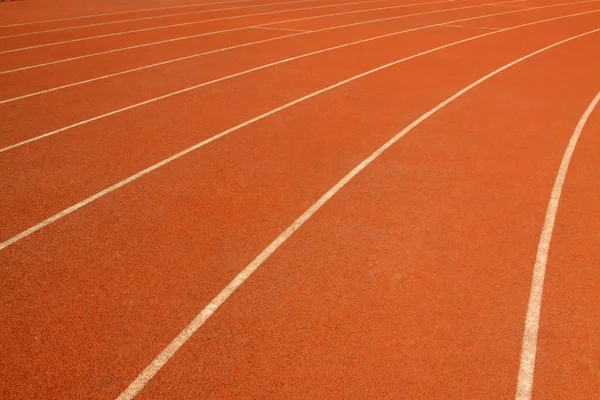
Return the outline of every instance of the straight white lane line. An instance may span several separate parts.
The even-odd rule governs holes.
[[[523,7],[530,7],[526,5],[502,5],[500,6],[507,7],[514,7],[518,8]]]
[[[283,28],[272,27],[260,26],[254,26],[249,28],[255,29],[259,29],[272,30],[279,31],[298,32],[302,32],[309,33],[307,32],[312,32],[314,31],[306,30],[295,29]],[[1,101],[0,103],[1,105]]]
[[[171,6],[154,8],[140,9],[108,13],[96,14],[61,18],[26,22],[4,25],[0,26],[0,28],[6,28],[38,24],[84,19],[94,18],[108,16],[144,12],[155,11],[168,9],[185,8],[197,7],[209,5],[216,5],[234,3],[240,3],[253,1],[255,0],[236,0],[232,1],[219,2],[207,3],[200,3],[184,5]]]
[[[352,77],[292,101],[244,122],[204,140],[138,172],[119,182],[73,205],[8,239],[0,243],[0,250],[5,248],[72,213],[77,210],[110,193],[146,175],[151,172],[168,164],[208,144],[245,127],[304,101],[361,78],[398,64],[447,48],[481,38],[524,27],[591,13],[587,12],[558,17],[532,22],[482,34],[434,48],[411,56],[400,59]]]
[[[526,314],[524,332],[515,400],[530,400],[532,396],[537,345],[543,290],[549,250],[555,221],[563,186],[571,159],[579,138],[590,115],[600,101],[600,93],[598,93],[586,110],[579,121],[565,150],[552,190],[538,245],[535,263],[533,269],[532,285]]]
[[[259,5],[252,5],[237,7],[219,8],[217,9],[193,11],[178,13],[167,14],[156,16],[143,17],[123,20],[102,22],[90,24],[68,27],[57,28],[23,33],[0,36],[0,39],[17,37],[28,36],[46,33],[93,27],[140,21],[165,18],[177,16],[202,14],[205,13],[211,13],[220,11],[243,10],[241,9],[255,8],[279,5],[294,4],[299,3],[316,2],[321,0],[297,0],[297,1],[274,3],[270,3]],[[379,2],[383,2],[387,0],[367,0],[350,4],[358,4]]]
[[[283,232],[246,267],[201,311],[137,377],[119,396],[117,400],[129,400],[134,398],[168,361],[191,337],[226,300],[296,231],[330,199],[350,181],[384,152],[395,143],[425,120],[448,104],[480,84],[503,71],[527,59],[552,48],[575,39],[600,31],[600,28],[555,43],[520,58],[492,72],[469,85],[424,114],[393,137],[353,169],[330,189]]]
[[[267,64],[202,83],[147,100],[103,114],[60,128],[50,132],[33,137],[0,149],[0,153],[5,152],[42,139],[53,136],[59,133],[111,116],[165,99],[171,97],[207,86],[216,83],[264,69],[296,60],[338,49],[372,41],[401,34],[439,26],[437,23],[431,25],[419,27],[365,39],[328,48],[288,58]],[[527,11],[527,9],[485,15],[452,21],[448,21],[449,23],[466,21],[491,17],[495,16]],[[581,13],[566,15],[554,19],[559,19],[567,17],[596,13],[600,10],[594,10]],[[500,30],[493,32],[499,32]]]
[[[451,27],[465,29],[476,29],[495,30],[499,30],[502,28],[479,27],[481,26],[467,26],[452,24],[441,24],[437,26]],[[0,102],[1,105],[3,103],[1,102]]]
[[[119,36],[134,33],[144,32],[170,28],[195,25],[211,22],[228,20],[241,19],[251,17],[288,13],[299,11],[312,10],[326,8],[330,8],[358,4],[355,2],[346,3],[331,4],[316,6],[291,9],[273,11],[250,14],[232,16],[185,22],[167,25],[164,25],[106,34],[79,38],[24,47],[0,51],[0,54],[5,54],[47,47],[96,39]],[[453,2],[458,0],[441,0],[434,3]],[[424,3],[398,6],[397,7],[418,6]],[[367,3],[374,1],[370,0]],[[224,30],[229,31],[234,29]]]
[[[217,49],[168,60],[139,67],[89,79],[44,90],[3,100],[0,100],[0,104],[8,103],[14,101],[71,87],[100,80],[133,72],[177,62],[191,59],[202,56],[230,50],[292,37],[312,33],[322,32],[356,26],[387,21],[393,19],[401,19],[415,16],[419,16],[472,8],[477,8],[480,6],[467,6],[462,7],[424,12],[373,20],[369,20],[348,24],[329,27],[311,31],[299,31],[301,33],[276,37]],[[272,29],[280,29],[268,27],[269,24],[240,28],[243,29],[259,28]],[[33,68],[38,66],[26,67],[16,70],[0,72],[0,75],[9,73],[21,70]],[[52,63],[64,62],[69,60],[62,60]],[[292,22],[296,20],[291,20],[287,22]]]

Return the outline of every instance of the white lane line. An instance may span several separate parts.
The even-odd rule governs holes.
[[[439,24],[438,26],[452,27],[456,28],[469,29],[478,29],[495,30],[499,30],[502,28],[479,27],[481,26],[467,26],[452,24]],[[0,102],[1,105],[3,103],[1,102]]]
[[[78,16],[54,19],[25,22],[0,26],[0,28],[6,28],[29,25],[38,24],[84,19],[94,18],[108,16],[124,14],[143,12],[155,11],[169,9],[183,8],[200,7],[200,6],[224,4],[249,2],[255,0],[235,0],[233,1],[207,3],[200,3],[185,5],[170,6],[164,7],[142,9],[138,9],[109,13],[95,14],[82,16]]]
[[[179,13],[166,14],[155,16],[143,17],[123,20],[102,22],[90,24],[68,27],[57,28],[38,31],[27,32],[3,36],[0,36],[0,39],[17,37],[28,36],[46,33],[93,27],[140,21],[166,18],[175,16],[192,15],[222,11],[239,10],[251,8],[258,8],[270,6],[291,4],[311,2],[316,2],[321,0],[297,0],[297,1],[274,3],[270,3],[259,5],[251,5],[239,7],[234,7],[205,10],[192,11]],[[357,4],[379,2],[383,2],[387,0],[368,0],[351,4]]]
[[[536,21],[486,33],[444,45],[400,59],[352,77],[292,101],[244,122],[200,142],[177,153],[132,175],[125,179],[71,206],[12,237],[0,243],[0,250],[5,248],[83,207],[104,196],[144,176],[153,171],[178,159],[200,148],[229,134],[295,105],[309,99],[361,78],[406,61],[466,42],[519,28],[591,13],[585,12]]]
[[[515,400],[530,400],[532,395],[540,316],[545,276],[551,239],[562,190],[572,155],[582,131],[591,113],[600,101],[600,93],[598,93],[586,110],[579,121],[565,150],[552,190],[538,245],[535,263],[533,269],[532,285],[526,314],[524,331]]]
[[[0,104],[8,103],[14,101],[63,89],[104,79],[146,69],[195,58],[206,55],[249,46],[283,39],[310,33],[314,33],[368,24],[386,21],[393,19],[400,19],[417,16],[481,7],[477,5],[439,10],[430,11],[372,20],[368,20],[354,23],[329,27],[311,31],[305,31],[297,34],[287,35],[236,45],[217,49],[168,60],[122,71],[64,85],[2,100],[0,100]],[[271,24],[267,24],[240,28],[241,29],[264,28]],[[35,66],[26,67],[16,70],[0,72],[0,75],[20,70],[34,68]],[[68,60],[62,60],[56,62],[63,62]],[[296,20],[285,21],[292,22]]]
[[[307,53],[266,64],[209,81],[203,82],[199,84],[172,92],[128,106],[75,123],[7,146],[0,149],[0,153],[5,152],[42,139],[53,136],[59,133],[111,116],[181,94],[216,83],[264,69],[296,60],[346,47],[407,33],[439,26],[439,23],[423,26],[369,38]],[[520,12],[528,11],[529,9],[522,10],[510,11],[473,17],[452,21],[448,21],[448,23],[467,21]],[[580,13],[559,17],[560,18],[595,13],[600,10],[593,10]]]
[[[78,56],[37,64],[31,65],[10,70],[0,71],[0,75],[12,73],[42,67],[83,59],[96,56],[111,54],[123,51],[130,50],[168,43],[235,31],[240,31],[259,26],[268,26],[277,24],[290,23],[310,19],[314,19],[372,11],[393,8],[403,8],[421,5],[443,3],[457,1],[455,0],[442,0],[429,3],[412,4],[372,9],[334,13],[302,18],[298,18],[257,25],[252,25],[229,29],[202,33],[193,35],[180,37],[120,48]],[[415,14],[404,15],[364,21],[356,23],[331,27],[313,31],[316,32],[370,23],[379,22],[395,19],[404,18],[408,16],[423,15],[433,13],[444,12],[463,9],[482,7],[477,5],[463,7],[438,10]],[[600,0],[585,0],[582,2],[595,2]]]
[[[168,361],[230,296],[296,231],[309,219],[330,199],[359,173],[364,169],[395,143],[425,120],[448,104],[480,84],[503,71],[527,59],[556,46],[599,31],[599,28],[555,43],[529,54],[506,65],[481,78],[458,92],[424,114],[390,139],[378,149],[354,168],[322,196],[284,231],[231,281],[167,346],[138,376],[118,397],[118,400],[129,400],[134,398]]]
[[[526,5],[500,5],[503,7],[514,7],[518,8],[525,7],[530,7]],[[525,1],[527,0],[523,0]]]
[[[250,14],[223,17],[178,23],[174,24],[149,27],[132,30],[79,38],[42,44],[29,46],[1,51],[0,54],[5,54],[53,46],[84,41],[103,38],[119,36],[134,33],[144,32],[163,29],[201,24],[211,22],[228,20],[241,19],[251,17],[288,13],[299,11],[314,10],[324,8],[330,8],[358,4],[377,2],[381,0],[367,0],[369,1],[332,4],[299,8],[272,11]],[[445,0],[437,2],[449,2],[457,0]],[[422,4],[414,4],[414,6]]]
[[[305,32],[305,33],[309,32],[313,32],[314,31],[306,30],[295,29],[285,28],[270,27],[262,26],[254,26],[249,28],[255,29],[259,29],[272,30],[279,31],[298,32]],[[1,101],[0,103],[1,105]]]

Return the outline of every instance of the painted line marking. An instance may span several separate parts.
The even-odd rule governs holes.
[[[529,54],[499,68],[469,85],[424,114],[390,139],[378,149],[354,168],[322,196],[284,231],[231,281],[168,345],[138,376],[118,397],[117,400],[129,400],[134,398],[156,374],[226,300],[296,231],[331,198],[359,173],[375,160],[387,149],[425,120],[451,102],[475,87],[501,72],[533,56],[564,43],[600,31],[600,28],[560,41]],[[485,34],[490,35],[501,31]]]
[[[332,4],[318,6],[290,9],[273,11],[251,14],[223,17],[197,21],[193,21],[167,25],[157,26],[113,33],[86,37],[62,41],[30,46],[19,48],[1,51],[0,54],[5,54],[40,48],[48,47],[57,45],[109,37],[119,36],[132,33],[136,33],[156,30],[177,27],[201,24],[211,22],[227,20],[239,19],[251,17],[287,13],[298,11],[302,11],[351,5],[360,3],[353,2],[349,3]],[[453,2],[457,0],[443,0],[434,2],[437,3]],[[405,7],[423,5],[421,4],[404,5],[394,7]],[[365,2],[367,3],[380,0],[370,0]]]
[[[600,10],[596,10],[546,19],[486,33],[451,43],[409,56],[370,70],[304,96],[244,122],[206,139],[171,156],[140,171],[69,207],[10,238],[0,243],[0,251],[9,246],[51,224],[102,197],[140,178],[145,175],[186,155],[204,146],[244,127],[261,120],[304,101],[353,81],[406,61],[466,42],[519,28],[596,12]]]
[[[0,149],[0,153],[8,151],[22,146],[57,134],[92,122],[133,109],[162,100],[177,95],[191,91],[199,88],[264,69],[285,63],[334,50],[380,39],[394,36],[405,33],[412,32],[438,26],[440,24],[435,24],[419,27],[369,38],[307,53],[297,56],[291,57],[260,66],[202,83],[137,103],[69,125],[7,146]],[[467,21],[520,12],[528,11],[530,9],[525,9],[485,15],[450,21],[448,23]],[[593,10],[580,13],[567,15],[574,16],[588,14],[598,12],[599,10]],[[299,33],[294,35],[306,34],[304,33]]]
[[[495,30],[499,30],[502,28],[494,28],[475,26],[467,26],[452,24],[441,24],[437,26],[452,27],[466,29],[476,29]],[[1,101],[0,103],[1,105]]]
[[[519,8],[524,7],[528,7],[530,6],[522,5],[513,5],[503,4],[505,5],[500,5],[498,6],[507,7],[514,7]]]
[[[46,20],[34,21],[12,24],[0,26],[0,28],[5,28],[29,25],[38,24],[57,22],[73,20],[92,18],[115,15],[133,13],[154,11],[168,9],[198,7],[208,5],[249,2],[255,0],[236,0],[234,1],[206,3],[201,3],[185,5],[172,6],[153,8],[124,11],[109,13],[87,15]]]
[[[179,16],[199,14],[216,12],[221,11],[239,10],[243,9],[264,7],[278,5],[294,4],[298,3],[315,2],[320,0],[297,0],[297,1],[274,3],[270,3],[259,5],[251,5],[239,7],[234,7],[206,10],[202,10],[153,16],[129,19],[125,20],[111,21],[68,27],[59,28],[8,35],[4,36],[0,36],[0,39],[27,36],[62,31],[80,29],[84,28],[118,24],[123,23],[141,21]],[[380,2],[386,1],[384,0],[368,0],[350,4],[358,4]],[[336,4],[332,4],[331,7],[336,6]],[[242,16],[235,16],[238,18]]]
[[[600,93],[598,93],[586,110],[579,121],[565,150],[551,193],[537,250],[536,259],[533,269],[532,282],[528,305],[526,314],[524,331],[515,400],[530,400],[532,395],[539,326],[544,283],[550,245],[561,193],[572,156],[580,136],[590,115],[600,101]]]
[[[314,31],[306,30],[295,29],[283,28],[270,27],[262,26],[254,26],[249,28],[254,29],[262,29],[279,31],[298,32],[312,32]],[[1,105],[1,101],[0,103]]]

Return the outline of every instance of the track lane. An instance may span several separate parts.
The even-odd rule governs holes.
[[[407,55],[417,53],[430,43],[433,48],[444,39],[444,35],[423,36],[422,43],[415,39],[421,36],[392,37],[377,43],[369,42],[354,48],[344,48],[334,53],[324,53],[314,58],[303,59],[281,68],[260,71],[244,79],[236,79],[234,85],[228,81],[209,86],[209,90],[188,93],[135,109],[116,118],[105,119],[67,131],[53,137],[50,145],[45,144],[49,139],[31,143],[4,153],[0,158],[2,174],[9,183],[0,193],[3,212],[7,216],[3,229],[3,239],[7,240],[14,235],[89,196],[181,150],[261,113],[355,74],[402,57],[400,53],[389,53],[389,47],[400,49]],[[237,116],[229,112],[228,105],[241,98],[254,98],[253,102],[247,102],[237,107]],[[339,62],[340,58],[354,61],[356,51],[371,55],[358,62]],[[592,14],[575,17],[585,25],[596,21]],[[284,81],[287,89],[270,93],[263,91],[263,87],[280,87]],[[473,35],[470,31],[455,30],[452,35]],[[191,111],[194,104],[203,104],[202,108]],[[193,126],[202,127],[201,132],[189,128]],[[434,42],[423,42],[430,37]],[[549,24],[560,23],[560,19]],[[179,132],[175,137],[171,132]],[[331,65],[337,66],[333,71]]]
[[[52,380],[59,388],[64,379],[87,384],[73,390],[85,391],[89,384],[99,393],[113,392],[124,379],[119,374],[135,374],[142,354],[149,354],[179,328],[177,321],[184,322],[246,260],[250,259],[292,218],[361,155],[354,152],[359,148],[366,155],[376,140],[389,133],[370,129],[372,121],[364,121],[362,106],[374,100],[385,101],[387,94],[400,95],[407,112],[402,118],[411,118],[438,100],[441,95],[473,79],[472,73],[484,71],[509,55],[496,53],[490,48],[517,42],[522,47],[510,50],[517,53],[537,44],[533,30],[506,36],[506,42],[472,43],[463,50],[465,54],[480,54],[482,58],[472,71],[455,64],[454,82],[448,82],[446,75],[436,74],[420,88],[418,79],[397,82],[398,87],[390,87],[391,80],[382,76],[377,87],[385,93],[377,92],[370,84],[361,84],[353,91],[340,93],[313,104],[299,107],[310,116],[325,109],[334,111],[332,120],[343,124],[351,114],[336,116],[333,100],[345,108],[350,98],[361,101],[353,116],[370,133],[357,138],[350,131],[334,130],[346,136],[326,135],[335,126],[315,124],[308,132],[312,138],[277,134],[309,121],[302,114],[272,119],[269,124],[251,128],[256,134],[240,135],[238,139],[225,142],[199,157],[189,157],[174,171],[169,168],[142,182],[159,182],[159,188],[148,189],[138,186],[132,191],[126,189],[102,201],[105,207],[98,215],[96,207],[87,208],[73,218],[51,227],[52,232],[5,249],[2,255],[12,269],[7,291],[3,291],[2,304],[10,304],[11,299],[28,299],[13,306],[20,318],[42,318],[36,323],[27,324],[34,330],[24,334],[46,338],[43,348],[33,341],[14,344],[22,351],[14,357],[23,357],[28,368],[38,372],[35,383],[42,387]],[[408,70],[395,71],[419,78],[426,71],[453,71],[439,61],[447,58],[431,57],[428,65],[416,65]],[[321,171],[298,193],[298,177],[307,175],[298,167]],[[398,114],[390,109],[390,114],[374,113],[382,123],[398,122]],[[61,363],[48,370],[46,361],[61,356]],[[219,171],[209,183],[202,171]],[[166,328],[164,332],[153,332],[152,320]],[[558,34],[556,25],[551,25],[540,32]],[[357,147],[339,146],[345,138],[352,141]],[[333,156],[329,151],[347,151],[351,154]],[[172,264],[177,259],[177,267],[166,271],[161,267]],[[212,288],[198,288],[200,282],[214,284]],[[36,390],[27,386],[30,382],[23,378],[23,390]],[[411,87],[419,96],[405,97]],[[9,323],[21,334],[24,326]],[[24,368],[20,364],[11,373],[19,374]],[[164,312],[174,319],[165,323]],[[335,141],[329,147],[322,139]],[[248,149],[254,149],[254,157],[249,157]],[[317,156],[320,161],[316,163],[309,155]],[[77,364],[77,374],[69,369]],[[559,25],[568,30],[577,27]],[[229,185],[231,192],[221,191]],[[280,137],[290,141],[281,144]],[[21,282],[17,288],[11,282]]]
[[[115,61],[99,59],[94,63],[75,58],[79,64],[71,64],[68,69],[63,69],[68,66],[51,64],[45,67],[56,67],[55,71],[46,69],[30,71],[24,71],[19,75],[20,79],[14,82],[11,74],[4,75],[0,72],[0,84],[3,79],[7,82],[3,87],[1,104],[69,88],[142,70],[193,59],[217,52],[226,51],[258,44],[268,41],[282,40],[294,36],[317,33],[318,31],[306,32],[285,29],[277,36],[278,27],[272,31],[267,31],[274,37],[253,37],[258,29],[249,29],[242,33],[237,31],[229,32],[219,36],[211,41],[210,46],[203,51],[189,54],[187,43],[169,43],[169,54],[180,56],[164,60],[157,52],[144,48],[137,48],[135,54],[129,53],[125,59],[114,54]],[[337,29],[358,28],[362,25],[367,29],[369,24],[381,24],[382,29],[389,18],[357,22],[352,24],[323,27],[320,31],[328,31]],[[390,18],[399,18],[400,23],[403,18],[411,18],[433,14],[467,10],[478,6],[468,6],[442,10],[419,12]],[[191,43],[197,50],[208,44],[200,38],[199,42]],[[116,65],[126,65],[131,62],[137,63],[132,68],[119,70]],[[100,67],[99,75],[91,76],[87,72]],[[245,41],[231,41],[232,37],[245,37]],[[85,74],[77,81],[73,82],[72,78]],[[566,6],[565,3],[546,7]],[[145,57],[151,57],[145,61],[151,64],[143,64]],[[571,3],[575,5],[589,1]],[[593,9],[585,7],[581,9]],[[520,12],[524,10],[511,12]]]
[[[169,64],[176,62],[192,59],[205,55],[261,43],[265,41],[271,41],[283,39],[291,36],[312,33],[327,30],[340,29],[363,24],[383,22],[390,18],[381,18],[383,19],[363,21],[352,24],[324,27],[316,31],[307,31],[303,29],[293,29],[272,27],[268,24],[254,27],[243,32],[244,37],[256,30],[268,29],[278,31],[284,35],[256,41],[248,40],[238,44],[213,48],[204,52],[189,54],[184,54],[179,57],[168,59],[156,59],[156,51],[149,52],[156,60],[152,63],[118,71],[116,70],[104,75],[88,77],[75,82],[57,84],[47,83],[41,79],[36,79],[34,75],[42,73],[47,74],[49,70],[39,71],[33,71],[34,76],[25,77],[21,76],[20,83],[26,81],[28,85],[36,85],[30,89],[21,89],[13,80],[4,89],[4,95],[9,96],[0,101],[1,104],[17,100],[96,81],[141,70]],[[12,70],[12,72],[23,71],[33,68],[54,66],[58,63],[69,61],[79,61],[88,56],[82,56],[69,59],[65,59],[54,62],[26,67],[21,70]],[[450,11],[467,9],[479,6],[469,6],[465,7],[458,7],[453,9],[441,10],[410,14],[391,18],[405,18]],[[77,67],[72,64],[70,73],[75,75],[79,72],[94,68],[98,63]],[[7,76],[11,71],[0,72],[0,78],[10,79],[11,75]],[[189,48],[182,43],[174,43],[166,41],[171,45],[175,44],[176,49],[178,44],[185,49]],[[129,54],[129,59],[135,59],[139,63],[139,54],[135,56]],[[66,71],[59,69],[55,75],[65,75]],[[138,48],[134,47],[129,49],[141,51],[150,50],[145,48]],[[237,30],[223,34],[241,35]],[[177,54],[176,50],[171,46],[168,52]],[[100,66],[112,63],[100,62]],[[567,5],[564,3],[548,7]],[[571,3],[574,5],[588,1]],[[218,39],[224,39],[221,35]],[[211,45],[215,45],[213,39]],[[105,53],[94,53],[100,55]],[[195,43],[194,47],[199,46]],[[122,48],[114,51],[123,50]]]
[[[600,353],[600,344],[598,340],[600,329],[600,299],[598,289],[600,277],[597,267],[600,263],[600,252],[598,246],[600,235],[600,223],[597,206],[600,202],[600,191],[597,184],[600,174],[600,114],[596,106],[583,130],[569,167],[561,198],[551,242],[543,296],[533,390],[533,399],[556,398],[566,399],[593,398],[600,392],[597,361]],[[572,121],[573,129],[577,121]]]
[[[175,63],[122,75],[78,87],[72,87],[64,91],[49,93],[37,98],[22,99],[13,104],[1,104],[0,124],[12,128],[0,141],[0,148],[112,111],[216,79],[291,58],[302,56],[314,57],[313,53],[323,50],[336,51],[335,47],[366,40],[386,40],[380,36],[396,34],[400,36],[410,29],[429,28],[438,23],[482,17],[495,13],[475,8],[437,14],[418,15],[402,19],[348,27],[298,35],[292,32],[284,32],[284,39],[269,41],[274,37],[281,37],[280,33],[256,31],[246,39],[264,42],[215,53]],[[42,78],[49,71],[38,71],[34,76],[22,77],[22,85],[12,83],[9,90],[30,91],[31,82],[51,82],[55,79],[73,79],[71,71],[89,71],[80,64],[66,71],[57,68],[51,79]],[[555,15],[589,9],[577,7],[556,9]],[[78,106],[72,104],[72,98],[83,98],[87,101]],[[64,110],[60,113],[42,113],[49,107]],[[46,117],[42,120],[34,117],[41,113]],[[237,40],[243,40],[238,33]],[[135,56],[139,63],[139,55]]]
[[[0,190],[2,212],[6,217],[2,226],[3,240],[48,216],[118,181],[195,143],[297,98],[379,65],[384,61],[410,55],[448,42],[448,37],[457,40],[470,36],[470,32],[452,32],[447,34],[439,30],[430,32],[418,31],[382,42],[365,44],[361,50],[376,59],[364,58],[358,63],[354,56],[359,47],[299,60],[295,63],[270,70],[262,70],[250,75],[212,85],[203,90],[191,92],[132,110],[115,118],[108,118],[68,131],[47,140],[43,140],[0,154],[0,175],[9,184]],[[283,87],[278,91],[264,91],[264,87]],[[393,43],[397,47],[395,52],[386,52]],[[253,101],[239,103],[240,98],[249,98]],[[234,114],[230,108],[230,104],[237,104]],[[340,66],[336,69],[331,69],[332,62]]]
[[[520,400],[531,400],[533,388],[540,316],[547,263],[553,230],[560,201],[561,194],[572,156],[587,120],[600,101],[600,91],[588,106],[578,123],[566,147],[553,185],[538,244],[535,263],[533,267],[531,287],[525,320],[520,362],[515,399]]]
[[[89,45],[81,41],[67,42],[56,46],[35,48],[25,51],[12,50],[0,53],[4,66],[3,74],[16,72],[26,69],[37,68],[41,66],[59,64],[84,58],[93,57],[134,49],[152,47],[157,45],[170,44],[197,38],[222,34],[227,32],[240,31],[252,26],[294,20],[301,18],[323,18],[329,15],[336,15],[343,14],[344,10],[326,13],[317,9],[309,12],[296,11],[292,14],[258,16],[241,20],[207,21],[203,22],[197,26],[190,26],[174,27],[157,31],[143,31],[119,36],[118,45],[115,44],[116,36],[110,36],[94,39],[94,51],[90,51]],[[419,9],[423,7],[434,9],[437,0],[430,4],[410,4],[394,6],[401,14],[404,9]],[[368,13],[372,8],[368,8],[363,12]],[[358,10],[348,12],[358,13]],[[441,4],[445,4],[445,0],[442,0]]]
[[[129,43],[134,40],[146,37],[154,38],[163,36],[165,32],[169,34],[193,32],[194,29],[202,29],[211,28],[215,30],[253,25],[255,21],[266,23],[285,19],[289,15],[302,17],[321,13],[325,10],[342,10],[346,7],[350,10],[378,8],[371,3],[364,3],[360,0],[339,1],[334,3],[322,2],[318,0],[301,0],[309,3],[296,3],[277,6],[262,7],[258,10],[247,10],[211,13],[211,15],[183,15],[170,17],[160,23],[155,20],[149,20],[128,22],[117,26],[104,26],[84,28],[74,31],[61,31],[29,36],[5,37],[0,44],[0,55],[5,54],[27,52],[33,50],[53,50],[53,47],[73,44],[86,46],[102,44],[104,42],[116,39],[125,43]],[[409,5],[419,6],[420,0]],[[446,2],[451,2],[457,0],[438,0]]]
[[[522,317],[527,301],[532,264],[550,187],[570,134],[569,119],[576,116],[600,83],[596,73],[600,60],[589,57],[598,37],[587,37],[514,67],[433,116],[360,174],[279,250],[266,263],[163,369],[138,398],[174,397],[187,399],[210,394],[218,398],[253,397],[265,392],[274,397],[353,397],[360,394],[378,398],[403,392],[421,398],[509,398],[513,395],[522,335]]]
[[[18,74],[20,81],[35,80],[35,76],[39,76],[40,71],[54,75],[64,76],[67,71],[77,76],[82,74],[81,68],[90,69],[90,73],[83,76],[91,77],[98,64],[102,65],[104,69],[113,67],[109,72],[121,72],[124,64],[135,61],[137,68],[148,64],[147,59],[154,62],[165,61],[165,56],[162,52],[172,53],[177,56],[180,52],[183,56],[190,55],[190,45],[197,49],[207,48],[213,50],[220,50],[219,41],[233,35],[256,33],[258,25],[254,27],[247,27],[231,30],[221,31],[217,36],[210,33],[204,33],[153,42],[139,46],[121,47],[114,48],[106,52],[90,53],[86,55],[64,58],[47,63],[27,65],[20,69],[6,70],[0,73],[0,78],[5,80],[14,77],[14,73]],[[376,26],[380,24],[399,22],[406,18],[411,18],[425,15],[464,10],[472,8],[476,9],[481,6],[463,6],[457,7],[418,11],[419,10],[403,12],[398,15],[379,19],[366,19],[350,24],[335,25],[333,24],[323,27],[322,31],[340,29]],[[46,84],[42,81],[34,84],[39,87],[52,87],[52,81]],[[8,92],[18,90],[14,83],[4,89]],[[279,31],[280,37],[284,38],[290,35],[290,31]],[[325,19],[331,14],[324,14],[313,18]],[[278,30],[274,29],[269,32],[274,34]],[[211,40],[207,41],[206,35],[211,36]],[[260,27],[270,28],[268,24]],[[77,70],[75,63],[80,64]],[[292,19],[286,21],[294,21],[299,19]],[[303,32],[291,32],[298,34]],[[99,75],[103,75],[100,69]],[[31,72],[35,75],[27,75]],[[117,69],[120,65],[121,69]]]
[[[15,3],[19,6],[9,9],[4,13],[0,15],[0,28],[12,28],[18,26],[28,26],[42,25],[46,23],[60,22],[64,20],[87,18],[100,18],[107,15],[132,13],[153,11],[148,8],[148,1],[129,1],[128,4],[100,1],[82,1],[75,3],[69,0],[47,1],[42,0],[34,3]],[[154,11],[167,9],[193,7],[193,4],[211,5],[241,3],[248,0],[233,0],[231,1],[207,1],[194,3],[190,2],[154,2],[157,6]]]
[[[588,10],[596,8],[599,4],[594,1],[590,2],[583,2],[585,3],[555,1],[541,5],[530,5],[523,2],[523,7],[515,8],[509,8],[500,2],[496,2],[488,3],[488,8],[489,12],[495,12],[499,13],[504,12],[513,11],[517,16],[514,21],[519,21],[519,23],[527,23],[536,19],[525,10],[532,8],[536,9],[536,13],[539,12],[549,17],[557,15],[557,10],[561,7],[558,5],[564,5],[570,7],[581,7],[581,10]],[[269,26],[296,29],[306,29],[311,30],[318,29],[321,25],[321,21],[317,20],[311,21],[303,21],[286,23],[274,24]],[[514,26],[514,23],[511,24],[510,13],[505,18],[507,22],[503,27]],[[470,25],[477,26],[477,20],[466,24]],[[349,17],[343,17],[344,20],[349,21]]]
[[[528,23],[537,20],[525,12],[520,12],[513,14],[509,14],[508,17],[499,17],[494,21],[494,25],[489,28],[505,28],[513,25],[517,23],[522,24]],[[547,18],[551,18],[555,15],[554,8],[549,8],[544,4],[540,4],[540,2],[529,2],[532,3],[527,6],[536,7],[536,13]],[[483,26],[474,21],[468,21],[460,24],[466,27],[478,27]],[[584,10],[590,5],[592,9],[598,6],[599,3],[583,3],[580,5]],[[499,10],[504,8],[509,10],[512,8],[508,8],[502,5],[498,5]],[[510,15],[514,15],[514,19],[510,19]],[[514,10],[519,10],[522,8],[514,8]]]
[[[116,19],[110,18],[95,18],[91,21],[77,22],[73,20],[61,21],[56,21],[50,26],[39,26],[39,24],[32,29],[30,26],[6,27],[0,27],[0,39],[10,37],[45,34],[53,32],[72,30],[108,25],[115,25],[132,22],[155,20],[160,22],[160,19],[181,16],[199,15],[237,10],[254,9],[254,10],[269,6],[281,6],[308,3],[315,3],[320,0],[292,0],[288,1],[265,1],[258,3],[252,3],[247,1],[241,4],[229,4],[213,7],[189,10],[189,8],[201,8],[197,6],[179,7],[167,9],[171,11],[156,12],[151,15],[135,16],[122,16],[120,13]],[[382,2],[386,0],[366,0],[364,1]],[[88,19],[85,16],[78,19]],[[188,8],[188,10],[181,10],[181,8]]]
[[[326,20],[316,19],[303,20],[287,22],[275,23],[268,24],[271,27],[277,27],[289,29],[295,29],[318,30],[330,23],[333,24],[350,24],[359,21],[358,15],[347,14],[349,15],[332,16]],[[501,1],[497,2],[481,2],[477,5],[485,9],[490,13],[496,11],[498,12],[507,11],[509,10],[497,8],[492,4],[500,3],[504,3]],[[457,7],[473,4],[449,4],[444,8]],[[373,15],[381,18],[385,18],[385,13],[381,12]]]

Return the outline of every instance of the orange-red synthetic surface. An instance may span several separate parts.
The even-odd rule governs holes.
[[[471,89],[423,121],[351,180],[270,256],[141,389],[138,398],[323,398],[514,399],[533,267],[550,194],[564,151],[582,114],[600,90],[600,1],[525,0],[517,1],[202,0],[61,1],[23,0],[0,4],[0,399],[116,398],[224,287],[315,201],[390,138],[444,100],[493,71],[545,47],[579,36],[519,62]],[[600,109],[594,110],[584,128],[566,178],[549,253],[534,374],[533,399],[591,399],[600,396],[600,209],[600,157]],[[169,157],[224,132],[213,141],[167,163]],[[138,178],[134,175],[154,165],[154,169]]]

